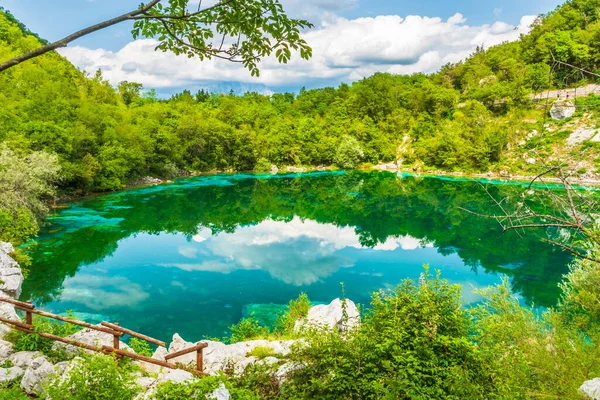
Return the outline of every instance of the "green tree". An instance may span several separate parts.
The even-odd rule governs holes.
[[[203,59],[219,58],[243,64],[255,76],[259,75],[258,63],[261,59],[274,53],[279,62],[286,63],[292,58],[292,51],[298,51],[301,58],[309,59],[313,51],[300,36],[300,30],[312,26],[308,21],[288,18],[278,0],[225,0],[205,7],[192,5],[190,0],[150,0],[138,8],[122,15],[81,30],[55,42],[43,45],[0,63],[0,72],[26,61],[62,47],[79,38],[89,34],[126,21],[133,21],[133,39],[140,37],[155,38],[159,40],[156,49]],[[222,46],[230,41],[232,45]]]
[[[341,140],[335,158],[335,163],[340,167],[346,169],[351,169],[356,167],[361,161],[364,155],[363,151],[358,141],[354,138],[350,136],[344,136]]]

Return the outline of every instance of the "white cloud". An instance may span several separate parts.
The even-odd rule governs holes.
[[[353,227],[339,227],[332,224],[323,224],[310,220],[303,220],[295,216],[290,222],[267,220],[253,226],[240,227],[234,233],[211,236],[209,230],[202,228],[193,240],[212,258],[201,262],[164,263],[160,266],[177,268],[186,271],[216,272],[226,274],[239,270],[261,270],[269,273],[272,277],[285,283],[299,286],[312,284],[335,273],[338,269],[352,267],[355,262],[337,252],[349,248],[363,249],[358,236]],[[433,246],[410,236],[389,237],[386,242],[373,247],[374,251],[414,250],[418,248]],[[186,255],[199,253],[186,248]]]
[[[517,27],[500,21],[490,25],[468,26],[463,16],[458,13],[444,21],[440,18],[392,15],[350,20],[342,18],[322,18],[320,26],[305,33],[304,37],[313,48],[313,57],[309,62],[296,57],[287,65],[278,64],[273,58],[263,60],[261,78],[253,78],[240,65],[218,60],[201,62],[196,59],[175,56],[170,53],[155,52],[156,41],[149,39],[132,41],[116,53],[101,49],[94,50],[76,46],[58,50],[76,65],[92,74],[99,68],[103,69],[105,78],[115,85],[122,80],[137,81],[148,87],[162,89],[201,86],[218,81],[234,81],[246,83],[262,83],[273,89],[286,89],[315,84],[334,84],[357,80],[379,71],[394,73],[434,72],[446,63],[458,61],[465,58],[481,45],[487,47],[507,41],[516,40],[520,34],[528,32],[530,24],[534,21],[535,16],[524,16]],[[350,7],[355,1],[312,0],[308,2],[290,0],[291,9],[296,13],[309,13],[313,10],[330,10],[335,13],[337,7]]]
[[[134,308],[140,303],[150,297],[139,284],[132,282],[126,278],[122,277],[108,277],[88,275],[78,275],[65,281],[61,297],[61,301],[66,302],[73,302],[82,304],[91,309],[97,311],[115,307],[122,307]]]

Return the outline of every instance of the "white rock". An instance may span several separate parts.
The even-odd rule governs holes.
[[[279,361],[280,360],[275,357],[269,356],[271,357],[266,357],[262,360],[260,361],[264,364],[269,365],[277,364]]]
[[[166,369],[158,365],[145,362],[142,361],[138,363],[146,372],[151,373],[157,374]],[[165,357],[168,353],[164,347],[158,347],[154,353],[151,358],[162,361],[165,361]]]
[[[525,161],[529,164],[534,164],[536,163],[536,159],[534,158],[529,158]]]
[[[576,145],[585,141],[588,140],[596,141],[594,136],[596,135],[596,130],[592,128],[588,127],[579,127],[572,132],[566,141],[567,145],[572,146]]]
[[[270,172],[271,171],[273,173],[277,173],[279,170],[277,166],[276,165],[272,165],[271,168]]]
[[[279,367],[275,374],[275,376],[280,383],[280,384],[284,382],[289,378],[291,374],[304,368],[303,364],[296,362],[289,362]]]
[[[206,397],[208,398],[206,399],[223,400],[231,400],[231,395],[230,393],[223,383],[224,382],[221,382],[219,387]]]
[[[41,352],[33,351],[23,351],[12,354],[9,359],[13,364],[15,366],[25,369],[30,365],[31,365],[34,360],[42,356]]]
[[[150,377],[146,377],[142,376],[138,378],[137,378],[136,382],[142,389],[143,390],[147,390],[151,388],[151,387],[155,385],[156,379]]]
[[[0,368],[0,383],[9,382],[15,380],[23,375],[24,372],[22,368],[14,366],[15,367],[7,368]]]
[[[96,347],[108,346],[112,347],[114,336],[108,333],[98,331],[88,328],[84,328],[84,329],[74,334],[67,337],[67,339],[75,340],[89,345],[98,346]],[[55,342],[52,347],[53,351],[60,348],[64,349],[67,353],[74,354],[78,354],[81,350],[92,353],[92,350],[84,350],[78,347],[60,342]],[[126,344],[120,341],[120,349],[130,352],[135,352]]]
[[[9,358],[14,352],[12,343],[6,341],[0,340],[0,362],[1,362]]]
[[[189,372],[183,370],[175,369],[169,369],[169,370],[160,374],[159,375],[156,381],[156,385],[166,382],[181,383],[185,382],[194,378],[194,375]]]
[[[15,299],[19,297],[21,293],[21,288],[23,280],[23,276],[20,268],[16,261],[10,257],[10,253],[14,251],[13,247],[10,243],[0,242],[0,296],[7,296]]]
[[[33,360],[32,362],[26,370],[21,383],[21,388],[28,394],[32,395],[41,393],[45,382],[50,376],[56,373],[54,365],[48,361],[46,357],[42,356]]]
[[[211,374],[216,373],[230,366],[235,366],[235,371],[240,372],[247,366],[258,361],[258,359],[247,355],[257,347],[267,347],[272,348],[274,353],[284,356],[290,353],[292,346],[297,342],[293,340],[281,341],[254,340],[227,345],[221,342],[211,341],[201,341],[208,345],[203,351],[203,356],[204,372]],[[169,347],[169,354],[175,353],[184,349],[192,347],[201,342],[195,343],[188,342],[184,340],[176,333]],[[187,365],[193,365],[196,361],[196,353],[194,352],[169,360],[172,362]]]
[[[344,322],[343,311],[343,302],[339,298],[334,300],[328,305],[318,305],[310,308],[306,318],[295,322],[295,330],[300,330],[306,328],[316,328],[337,329],[340,331],[346,331],[352,329],[360,324],[360,315],[356,306],[351,300],[345,299],[346,305],[347,320]]]
[[[553,119],[558,120],[562,120],[570,117],[575,114],[576,109],[575,105],[571,102],[567,100],[560,100],[555,102],[554,102],[550,110],[550,114]]]
[[[580,394],[582,394],[585,398],[593,400],[600,400],[600,378],[595,378],[595,379],[588,381],[582,384],[582,385],[579,389]]]

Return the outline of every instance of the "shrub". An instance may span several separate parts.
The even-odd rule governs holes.
[[[116,357],[97,354],[89,355],[83,352],[82,359],[75,363],[72,369],[63,375],[54,377],[48,386],[47,393],[54,400],[113,400],[117,399],[122,400],[133,399],[138,393],[140,389],[135,382],[136,377],[131,363],[124,362],[120,364]]]
[[[364,323],[358,328],[346,334],[334,332],[318,332],[307,338],[309,344],[291,355],[291,359],[304,367],[292,374],[290,383],[283,388],[284,397],[294,398],[347,399],[414,398],[487,398],[492,388],[491,379],[475,345],[468,340],[469,318],[460,301],[460,287],[430,275],[426,270],[417,284],[408,280],[400,285],[393,291],[376,293],[373,297],[370,310],[364,315]]]
[[[258,172],[267,172],[271,170],[272,165],[270,161],[265,158],[260,158],[254,167],[254,170]]]
[[[278,318],[276,322],[275,332],[281,335],[289,335],[293,333],[294,328],[296,321],[306,317],[311,306],[310,301],[306,293],[301,293],[298,298],[289,302],[288,309],[282,314]]]
[[[261,360],[268,357],[278,357],[279,355],[272,347],[266,346],[257,346],[251,351],[247,353],[247,356],[253,356]]]
[[[492,375],[498,398],[578,398],[578,388],[584,381],[597,377],[600,373],[597,360],[600,356],[599,337],[597,328],[590,336],[564,322],[561,308],[547,311],[540,315],[535,309],[521,306],[518,299],[510,293],[510,283],[506,280],[500,285],[481,291],[485,298],[484,302],[474,309],[473,338],[484,357],[486,367]]]
[[[230,343],[234,343],[244,341],[267,337],[271,334],[269,328],[260,325],[259,321],[252,315],[250,317],[241,319],[238,323],[230,327],[230,336],[227,341]]]
[[[134,337],[130,339],[129,344],[135,353],[139,355],[151,357],[154,353],[150,345],[145,341]]]
[[[222,383],[229,391],[233,400],[258,400],[262,398],[255,394],[252,390],[244,388],[236,387],[229,378],[222,376],[210,376],[198,379],[183,383],[166,382],[159,385],[155,395],[155,400],[205,400],[209,394],[216,390]]]
[[[13,382],[4,383],[0,383],[0,400],[29,400],[29,397],[24,393],[20,387],[18,379],[17,381]]]
[[[356,168],[363,158],[364,157],[364,153],[358,141],[353,137],[347,135],[342,137],[342,139],[340,143],[334,160],[335,164],[341,168],[347,169],[351,169]]]
[[[39,351],[48,356],[52,359],[60,361],[66,358],[63,350],[52,350],[53,341],[42,337],[34,333],[30,334],[15,330],[10,330],[5,337],[5,340],[13,343],[15,351]],[[77,326],[56,321],[51,320],[40,316],[33,315],[33,323],[34,331],[44,332],[63,337],[71,335],[81,329]],[[72,314],[68,313],[69,318],[73,318]]]

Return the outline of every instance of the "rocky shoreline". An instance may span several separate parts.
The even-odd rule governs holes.
[[[255,364],[266,364],[277,368],[274,376],[280,384],[286,380],[290,374],[304,367],[286,358],[294,349],[304,344],[303,339],[287,340],[254,340],[230,344],[208,340],[196,342],[188,342],[179,335],[174,333],[171,343],[166,347],[158,347],[151,357],[164,362],[166,356],[195,346],[201,342],[208,345],[204,350],[204,372],[210,375],[215,375],[226,370],[239,375],[249,366]],[[52,363],[48,357],[37,351],[15,351],[12,343],[2,340],[6,334],[10,330],[6,324],[0,322],[0,384],[18,381],[22,390],[30,396],[43,395],[45,385],[49,379],[60,379],[76,369],[83,360],[78,354],[81,350],[73,346],[58,342],[54,342],[53,349],[61,348],[75,357],[70,360]],[[311,307],[306,318],[297,321],[293,329],[300,332],[306,328],[333,329],[343,332],[353,329],[360,324],[360,314],[355,304],[349,300],[334,299],[330,304]],[[136,400],[151,400],[159,384],[165,382],[181,383],[199,379],[192,373],[182,369],[170,369],[145,362],[136,361],[142,371],[138,375],[136,382],[142,389]],[[18,264],[9,256],[13,249],[12,245],[0,242],[0,296],[17,300],[20,295],[23,277]],[[68,337],[75,340],[96,346],[113,346],[113,335],[86,328]],[[589,399],[600,400],[600,377],[586,382],[580,388],[580,394]],[[0,301],[0,316],[13,320],[20,320],[13,306]],[[232,396],[222,383],[207,399],[230,400]],[[189,353],[169,360],[171,362],[191,366],[196,362],[195,353]],[[269,357],[259,358],[252,354],[255,349],[269,349]],[[134,352],[126,343],[119,343],[122,349]]]
[[[209,345],[204,350],[204,372],[212,376],[232,367],[234,373],[241,373],[251,364],[269,364],[277,367],[275,377],[282,383],[291,372],[301,367],[286,359],[295,346],[303,346],[303,340],[255,340],[230,344],[208,340],[189,342],[176,333],[167,347],[158,347],[151,358],[165,362],[166,356],[203,343]],[[64,361],[53,364],[48,357],[37,351],[15,351],[13,344],[2,339],[10,329],[6,324],[0,323],[0,364],[6,367],[0,367],[0,384],[20,380],[20,388],[29,395],[36,396],[43,394],[44,385],[48,379],[57,376],[63,376],[75,368],[82,360],[78,355],[82,350],[74,346],[58,342],[54,343],[53,350],[63,349],[65,353],[75,357],[69,361]],[[341,331],[349,330],[360,324],[360,316],[356,305],[350,300],[345,300],[345,312],[342,300],[336,299],[327,305],[318,305],[311,308],[306,319],[297,321],[294,329],[298,331],[307,328],[337,329]],[[136,383],[144,390],[136,399],[151,399],[156,388],[160,383],[167,382],[181,383],[198,378],[191,373],[182,369],[175,370],[140,361],[135,361],[145,373],[140,373]],[[20,295],[23,276],[17,263],[9,256],[14,247],[7,243],[0,243],[0,296],[17,300]],[[66,338],[99,347],[113,345],[113,335],[86,328]],[[0,302],[0,316],[16,321],[21,321],[12,304]],[[196,361],[195,352],[170,359],[169,362],[192,366]],[[229,393],[223,385],[207,398],[220,400],[230,399]],[[258,348],[267,349],[271,355],[262,359],[250,354]],[[120,348],[130,352],[134,352],[127,344],[120,342]]]

